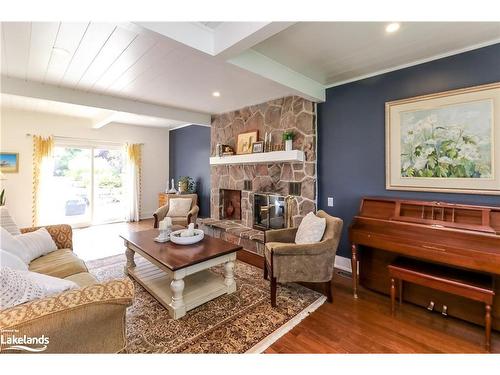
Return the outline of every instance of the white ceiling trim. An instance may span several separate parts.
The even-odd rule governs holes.
[[[190,47],[211,55],[214,55],[214,31],[197,22],[134,22],[134,24],[138,26],[174,40]]]
[[[293,22],[223,22],[214,29],[208,27],[199,22],[135,22],[134,24],[143,29],[149,30],[166,37],[213,56],[220,56],[226,59],[243,51],[282,31],[295,23]]]
[[[276,34],[284,30],[295,23],[293,22],[223,22],[213,31],[214,39],[214,55],[227,59],[235,56]]]
[[[116,112],[111,112],[113,113],[108,113],[101,117],[93,121],[92,127],[95,129],[99,129],[115,121],[116,117]]]
[[[197,126],[210,127],[210,125],[200,124],[183,124],[181,125],[176,126],[168,129],[170,130],[169,131],[175,130],[186,127],[193,126]]]
[[[2,93],[14,95],[42,99],[46,100],[104,109],[119,112],[128,113],[161,118],[183,122],[210,125],[211,123],[211,118],[210,114],[191,111],[173,107],[164,106],[111,96],[97,94],[69,89],[41,83],[26,81],[21,79],[2,76],[0,88]]]
[[[136,22],[136,26],[152,31],[208,54],[221,58],[232,64],[280,84],[295,91],[297,95],[303,96],[313,101],[325,101],[325,87],[321,84],[251,49],[254,46],[291,26],[295,22],[223,22],[213,30],[198,22],[175,23],[163,22]]]
[[[293,89],[299,94],[310,100],[323,102],[326,98],[325,90],[325,86],[318,82],[289,68],[289,67],[279,63],[260,53],[252,49],[250,49],[227,61],[230,63]]]
[[[418,65],[432,61],[470,51],[495,44],[500,43],[500,39],[494,39],[489,41],[468,46],[464,48],[451,51],[426,58],[417,60],[409,63],[396,66],[355,77],[351,79],[335,82],[327,85],[324,87],[329,88],[334,87],[361,80],[387,73]]]

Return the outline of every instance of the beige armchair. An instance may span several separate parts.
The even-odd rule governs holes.
[[[335,257],[342,231],[343,221],[339,218],[331,216],[323,211],[319,211],[316,216],[326,218],[326,226],[322,241],[312,244],[295,244],[295,236],[298,228],[292,228],[267,231],[265,235],[265,255],[264,278],[271,280],[271,306],[276,307],[277,283],[298,282],[324,283],[325,292],[329,302],[333,301],[331,286]]]
[[[166,195],[166,204],[161,207],[157,209],[153,215],[154,219],[154,228],[158,228],[159,222],[163,220],[168,214],[169,208],[169,202],[171,199],[182,198],[191,198],[192,200],[191,206],[190,210],[186,216],[170,216],[172,220],[172,225],[180,225],[186,227],[190,223],[194,223],[196,226],[197,215],[198,217],[199,208],[197,204],[198,200],[197,194],[181,194],[179,195]]]

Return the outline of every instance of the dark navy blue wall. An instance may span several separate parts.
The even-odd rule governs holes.
[[[174,178],[176,182],[180,176],[190,176],[196,181],[199,200],[200,212],[199,217],[210,217],[210,167],[209,163],[210,151],[210,128],[204,126],[193,125],[170,131],[169,144],[169,159],[170,179]]]
[[[318,106],[318,171],[319,207],[324,210],[343,219],[345,227],[338,255],[350,257],[347,229],[353,217],[358,211],[360,200],[363,196],[389,196],[466,203],[500,205],[499,196],[389,191],[385,190],[385,102],[415,96],[500,81],[500,43],[491,46],[460,54],[328,89],[326,101]],[[327,207],[327,196],[334,196],[334,207]]]

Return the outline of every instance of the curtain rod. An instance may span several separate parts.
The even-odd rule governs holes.
[[[63,139],[73,140],[78,141],[87,141],[99,143],[106,143],[123,144],[127,142],[120,142],[103,140],[93,139],[83,138],[71,137],[65,136],[61,136],[53,135],[54,138]],[[26,132],[26,136],[35,136],[35,134],[27,133]],[[140,145],[144,145],[144,143],[139,143]]]

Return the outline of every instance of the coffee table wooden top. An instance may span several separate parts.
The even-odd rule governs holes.
[[[178,245],[171,242],[162,243],[158,243],[153,240],[159,234],[158,229],[153,229],[137,232],[130,232],[120,235],[120,237],[132,244],[148,255],[150,256],[169,269],[174,271],[223,255],[238,251],[242,249],[242,247],[217,238],[212,237],[205,234],[204,239],[196,244],[188,245]]]

